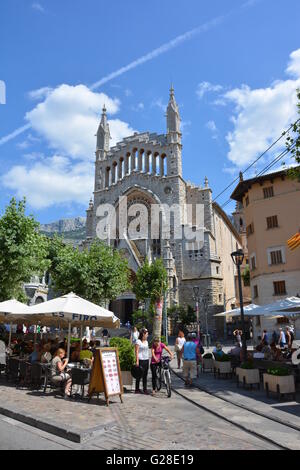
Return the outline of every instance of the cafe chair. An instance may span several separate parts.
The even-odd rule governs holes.
[[[31,367],[31,384],[32,388],[38,390],[41,388],[44,378],[43,373],[43,369],[40,363],[33,363]]]
[[[10,379],[14,379],[13,380],[16,384],[19,378],[19,359],[13,358],[9,358],[8,360],[6,372],[6,380],[9,381]]]
[[[90,380],[90,371],[88,370],[74,368],[71,373],[72,375],[71,396],[72,394],[72,389],[74,385],[77,385],[81,387],[81,399],[85,398],[84,397],[84,389],[85,385],[89,384]]]
[[[31,363],[24,361],[20,361],[19,366],[19,387],[27,387],[30,385],[31,379],[31,367],[32,367]]]

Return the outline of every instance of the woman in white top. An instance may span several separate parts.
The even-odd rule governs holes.
[[[181,362],[183,350],[182,350],[184,343],[185,345],[186,340],[184,336],[184,332],[181,330],[179,330],[178,335],[175,342],[175,351],[177,355],[178,369],[182,368],[181,367]]]
[[[147,387],[147,378],[149,366],[149,345],[147,340],[148,338],[148,329],[142,328],[139,334],[139,338],[136,342],[135,346],[136,360],[136,365],[141,367],[143,371],[143,374],[141,378],[136,379],[136,385],[135,394],[143,393],[139,390],[140,381],[142,377],[143,382],[143,390],[144,394],[148,394]]]
[[[137,328],[138,327],[133,327],[133,329],[131,333],[131,341],[134,346],[139,338],[139,332]]]

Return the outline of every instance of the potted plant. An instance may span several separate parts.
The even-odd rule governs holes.
[[[128,339],[124,338],[112,338],[110,341],[110,347],[114,347],[118,349],[119,360],[122,378],[123,385],[132,385],[133,379],[131,374],[131,370],[135,363],[135,356],[134,347]]]
[[[227,376],[232,374],[231,365],[231,361],[230,356],[226,354],[221,354],[223,355],[216,355],[214,361],[214,374],[220,376],[223,374]]]
[[[293,394],[294,399],[296,398],[295,381],[294,376],[290,373],[289,369],[282,367],[275,367],[267,370],[267,373],[263,374],[264,387],[266,391],[267,396],[269,396],[269,392],[273,392],[277,394],[279,401],[282,394]]]
[[[241,366],[236,368],[237,386],[239,386],[239,383],[243,383],[244,387],[247,383],[248,386],[249,384],[252,389],[252,385],[257,384],[259,390],[260,386],[260,378],[259,369],[255,368],[253,363],[252,361],[249,361],[242,363]]]
[[[213,354],[211,353],[207,353],[203,355],[203,372],[208,369],[213,370],[214,368],[214,361]]]

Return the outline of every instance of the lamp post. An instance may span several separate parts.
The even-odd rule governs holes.
[[[240,306],[241,318],[242,332],[243,330],[242,339],[242,351],[243,361],[247,361],[247,348],[246,339],[245,322],[243,304],[242,284],[241,279],[241,272],[240,268],[243,262],[244,258],[244,253],[242,249],[240,249],[230,254],[234,263],[237,267],[238,273],[239,293],[240,297]]]
[[[163,327],[164,335],[166,339],[166,343],[168,344],[168,324],[167,305],[167,295],[171,292],[173,291],[174,293],[175,294],[177,290],[175,286],[175,289],[174,287],[165,290],[163,296],[164,300],[163,305]],[[174,305],[176,303],[178,303],[174,301]]]
[[[199,293],[200,289],[198,286],[194,286],[193,288],[194,296],[196,306],[196,310],[197,328],[197,335],[199,339],[200,337],[200,331],[199,314]]]
[[[204,309],[206,325],[206,347],[209,348],[209,339],[208,322],[208,300],[209,302],[208,294],[204,294],[201,299],[202,300],[202,304]]]

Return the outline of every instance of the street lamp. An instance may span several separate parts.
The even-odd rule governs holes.
[[[208,294],[204,294],[201,299],[204,310],[206,323],[206,346],[208,349],[209,345],[209,340],[208,323],[208,304],[209,298]]]
[[[174,294],[176,294],[177,288],[175,287],[167,289],[166,289],[163,294],[164,301],[163,306],[163,329],[166,340],[166,343],[168,343],[168,324],[167,305],[167,296],[170,292],[174,292]],[[175,300],[172,302],[175,304],[178,302]]]
[[[243,304],[242,284],[241,279],[241,272],[240,268],[243,262],[244,258],[244,253],[242,249],[240,249],[230,254],[234,263],[237,267],[238,273],[239,293],[240,297],[240,303],[241,321],[243,334],[242,335],[242,351],[243,361],[247,361],[247,348],[246,339],[245,322]]]
[[[199,339],[200,337],[200,332],[199,315],[199,293],[200,289],[198,286],[194,286],[193,289],[196,306],[196,310],[197,328],[197,335]]]

